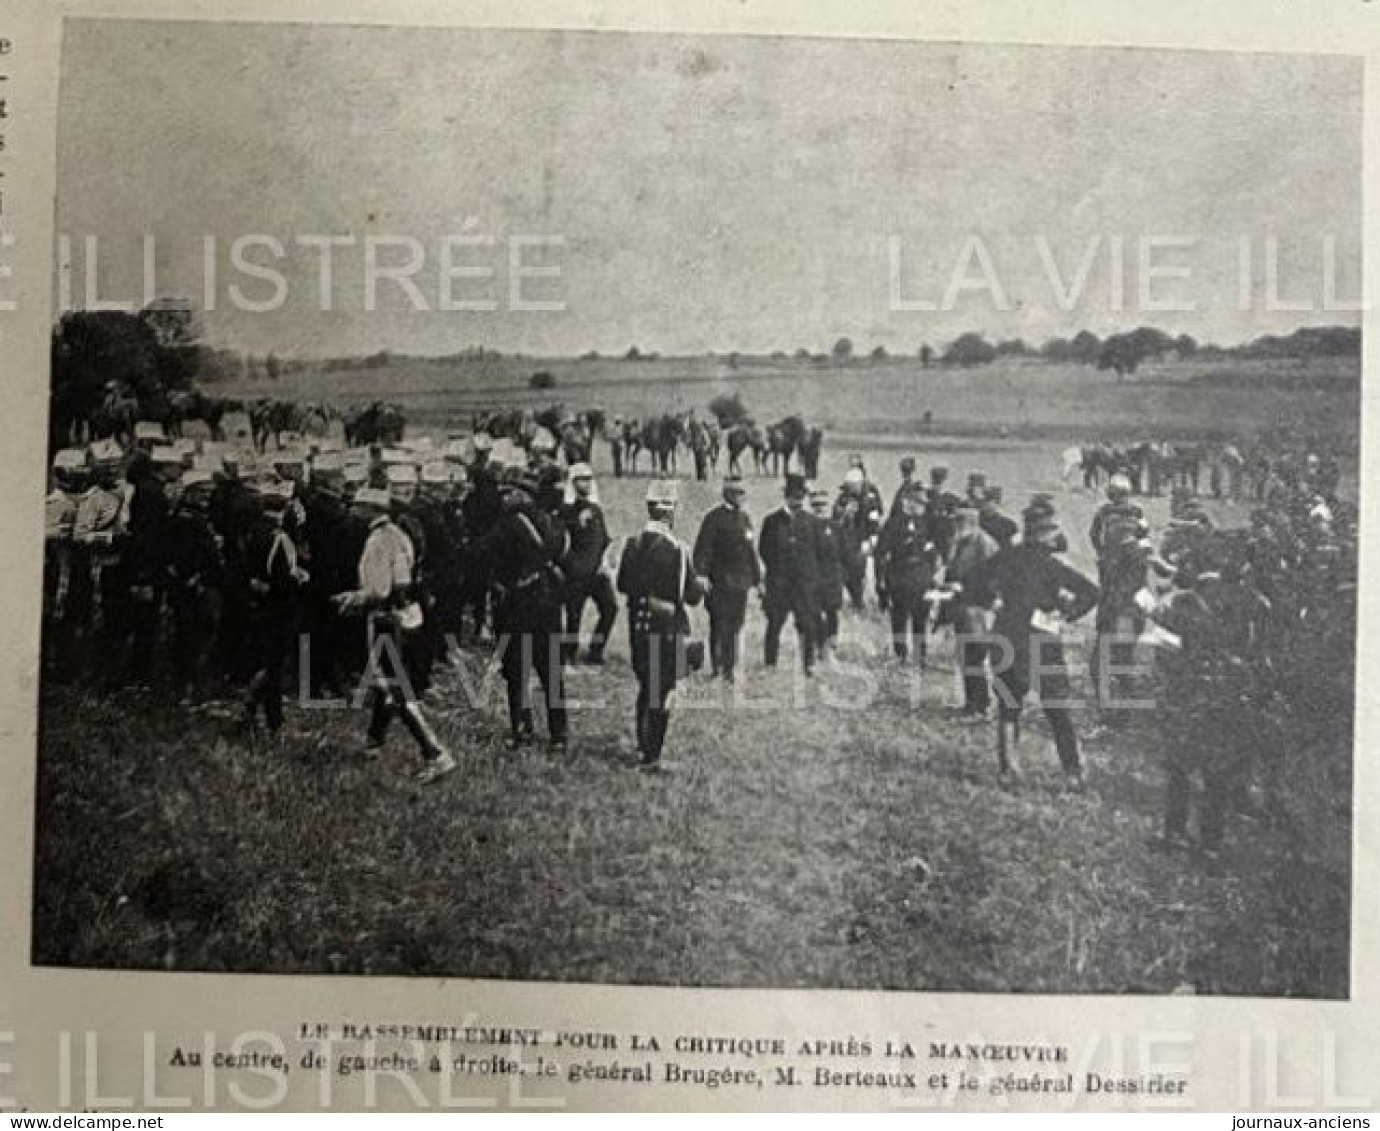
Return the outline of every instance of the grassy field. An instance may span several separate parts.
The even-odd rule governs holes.
[[[312,367],[278,380],[218,385],[227,394],[249,397],[263,395],[349,403],[389,397],[405,405],[415,424],[437,428],[460,421],[476,409],[561,402],[574,409],[597,405],[615,415],[632,416],[697,408],[702,411],[717,393],[738,392],[762,423],[797,411],[832,432],[863,436],[920,437],[926,412],[933,414],[929,433],[969,437],[1000,436],[1062,440],[1180,438],[1244,435],[1284,425],[1332,438],[1354,451],[1359,400],[1359,364],[1354,360],[1321,358],[1305,364],[1257,361],[1164,362],[1147,364],[1133,379],[1120,380],[1090,367],[1007,360],[971,370],[924,369],[912,358],[838,368],[791,360],[753,360],[733,369],[725,360],[702,358],[624,361],[605,359],[549,361],[492,358],[448,365],[406,358],[369,370]],[[552,372],[557,386],[541,392],[528,389],[528,378],[539,368]]]
[[[876,611],[845,620],[841,667],[806,683],[791,672],[792,642],[778,672],[759,669],[761,611],[752,610],[742,704],[725,711],[719,685],[699,676],[686,687],[667,748],[678,773],[652,778],[632,771],[632,678],[621,619],[608,668],[571,673],[574,745],[569,755],[503,752],[502,686],[492,672],[476,706],[462,690],[484,687],[486,654],[473,650],[441,677],[433,706],[462,763],[460,772],[424,791],[410,784],[416,756],[400,731],[379,761],[362,760],[363,711],[290,709],[286,736],[273,748],[217,719],[134,693],[97,698],[66,687],[43,690],[33,958],[41,964],[246,971],[458,975],[661,984],[1347,996],[1350,865],[1349,752],[1293,750],[1282,818],[1233,822],[1217,868],[1151,847],[1160,808],[1159,733],[1143,712],[1088,739],[1089,793],[1064,792],[1043,722],[1033,722],[1024,745],[1027,777],[1012,787],[998,785],[990,731],[959,726],[950,644],[942,638],[925,676],[884,664],[884,628]],[[945,452],[956,479],[978,466],[1006,485],[1012,501],[1057,479],[1057,446],[993,442]],[[615,536],[636,529],[643,480],[603,482]],[[1096,500],[1076,491],[1059,494],[1078,563],[1088,565],[1083,532]],[[686,533],[715,497],[715,485],[682,483]],[[887,493],[894,479],[894,448],[865,449]],[[752,481],[749,502],[759,519],[778,497],[774,482]],[[845,453],[831,450],[823,478],[839,475]]]

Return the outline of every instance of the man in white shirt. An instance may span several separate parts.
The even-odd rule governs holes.
[[[457,767],[455,757],[438,739],[413,692],[418,683],[416,666],[423,658],[423,610],[414,593],[415,553],[410,539],[390,518],[391,499],[386,489],[362,488],[354,495],[353,508],[369,521],[369,531],[358,565],[358,590],[338,594],[334,599],[341,611],[363,612],[368,618],[369,669],[374,681],[366,751],[375,752],[382,746],[392,717],[399,716],[428,762],[416,777],[420,784],[430,784]]]

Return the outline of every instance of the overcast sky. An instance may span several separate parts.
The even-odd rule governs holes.
[[[1226,343],[1307,323],[1357,322],[1350,312],[1265,310],[1265,238],[1278,240],[1278,297],[1319,307],[1324,299],[1324,239],[1336,239],[1335,297],[1359,297],[1362,69],[1354,59],[755,38],[69,21],[60,96],[58,228],[77,242],[74,304],[83,305],[82,238],[98,236],[100,297],[139,298],[143,234],[155,236],[158,292],[204,302],[203,236],[218,240],[218,309],[203,316],[213,342],[290,354],[453,351],[470,344],[548,354],[625,350],[826,349],[839,335],[905,352],[969,329],[1036,340],[1088,326],[1101,333],[1146,322]],[[394,284],[380,283],[376,311],[365,310],[363,241],[367,235],[406,236],[423,244],[427,263],[414,277],[427,311]],[[250,300],[272,299],[274,286],[232,268],[230,242],[259,232],[285,242],[286,302],[269,314],[234,310],[225,288],[236,281]],[[510,236],[560,237],[562,245],[521,250],[524,263],[559,266],[560,278],[524,282],[522,298],[563,302],[564,311],[510,310]],[[452,297],[495,301],[497,311],[439,310],[442,241],[465,232],[495,237],[494,245],[457,246],[454,263],[495,273],[454,282]],[[1189,274],[1152,280],[1151,298],[1194,311],[1139,311],[1137,298],[1144,236],[1194,242],[1151,250],[1152,265]],[[302,236],[350,235],[355,245],[335,251],[334,312],[321,312],[320,252],[293,242]],[[903,309],[896,304],[942,304],[956,274],[977,282],[988,265],[970,241],[979,240],[1002,291],[957,291],[952,310]],[[1254,246],[1252,309],[1241,311],[1241,238]],[[1058,307],[1086,257],[1085,293],[1071,312]],[[1121,310],[1112,283],[1115,239],[1123,251]],[[380,249],[385,266],[406,249]]]

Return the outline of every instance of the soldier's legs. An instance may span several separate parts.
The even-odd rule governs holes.
[[[501,645],[500,662],[505,685],[511,735],[515,739],[530,737],[533,727],[532,712],[529,698],[528,685],[533,640],[531,634],[514,632],[504,634]]]
[[[573,662],[578,655],[581,625],[585,606],[590,596],[589,584],[584,580],[573,581],[564,603],[565,635],[561,645],[566,662]]]
[[[591,635],[587,657],[591,663],[601,663],[610,637],[617,620],[618,604],[612,581],[607,574],[601,571],[595,575],[590,586],[590,593],[597,610],[597,618],[593,635]]]
[[[820,619],[818,604],[813,593],[802,589],[792,594],[791,610],[799,640],[803,670],[808,674],[812,669],[819,637]]]
[[[747,597],[746,591],[717,587],[711,590],[708,601],[711,661],[713,671],[729,680],[733,679],[737,662],[738,640],[745,620]]]
[[[764,662],[767,667],[775,667],[778,661],[780,636],[789,612],[789,607],[782,594],[769,590],[766,602],[766,624],[764,636]]]
[[[851,606],[856,610],[862,610],[864,602],[864,596],[866,567],[865,559],[845,566],[844,584]]]
[[[544,692],[550,740],[553,744],[563,744],[567,741],[568,720],[563,679],[562,643],[559,631],[559,612],[553,608],[551,617],[557,630],[534,634],[533,639],[532,661]]]
[[[956,636],[964,691],[964,712],[970,714],[982,714],[988,710],[990,703],[990,692],[987,662],[990,648],[980,616],[980,610],[963,609],[959,611],[959,631]]]
[[[888,610],[892,637],[893,653],[898,660],[906,660],[909,655],[909,639],[910,607],[908,602],[903,598],[903,591],[894,591],[891,595],[890,605]]]

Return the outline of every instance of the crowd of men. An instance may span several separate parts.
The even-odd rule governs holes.
[[[1126,475],[1114,473],[1087,536],[1098,565],[1095,579],[1075,569],[1053,495],[1036,493],[1016,518],[1004,512],[1002,488],[974,470],[959,493],[942,466],[920,478],[910,457],[889,505],[858,456],[834,492],[787,474],[781,504],[757,524],[747,511],[745,483],[733,474],[689,541],[676,534],[676,483],[654,480],[646,496],[647,522],[610,565],[611,535],[589,464],[562,465],[552,436],[523,449],[481,431],[437,445],[425,438],[359,448],[287,436],[280,450],[254,454],[223,443],[166,438],[156,424],[140,423],[128,449],[109,439],[56,453],[46,511],[44,675],[55,681],[165,683],[192,707],[226,686],[237,692],[248,720],[274,734],[282,727],[288,675],[299,668],[315,696],[342,699],[363,679],[371,691],[365,751],[379,750],[394,719],[404,724],[423,760],[419,780],[433,782],[458,765],[423,706],[433,669],[453,642],[471,639],[498,647],[507,695],[510,749],[536,741],[531,684],[541,686],[550,749],[560,754],[570,741],[563,672],[572,662],[601,665],[624,598],[637,698],[638,766],[660,771],[675,685],[702,662],[688,607],[707,606],[709,676],[734,683],[751,597],[759,594],[765,619],[762,664],[776,667],[786,621],[793,623],[806,676],[837,647],[841,609],[886,611],[894,663],[924,666],[934,631],[951,627],[963,690],[962,723],[994,722],[999,772],[1015,776],[1024,700],[1035,697],[1049,723],[1061,767],[1073,789],[1083,788],[1069,626],[1096,611],[1088,660],[1103,721],[1147,686],[1138,658],[1153,650],[1154,707],[1166,736],[1165,842],[1187,844],[1189,800],[1199,785],[1198,845],[1211,854],[1220,846],[1227,812],[1256,784],[1278,801],[1277,753],[1302,733],[1316,734],[1320,710],[1339,730],[1349,723],[1356,556],[1354,509],[1340,498],[1333,464],[1306,450],[1279,450],[1271,466],[1287,469],[1241,529],[1218,529],[1190,482],[1172,486],[1170,525],[1155,538]],[[590,603],[596,618],[590,635],[582,635]]]

